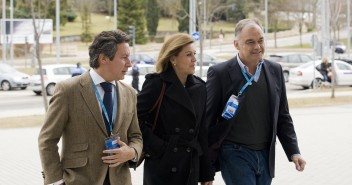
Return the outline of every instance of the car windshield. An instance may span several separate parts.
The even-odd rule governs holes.
[[[2,64],[1,66],[0,64],[0,73],[13,73],[17,71],[12,67],[11,66],[6,64]]]
[[[38,69],[37,68],[34,74],[39,75],[40,75],[40,70]],[[42,74],[45,75],[46,75],[46,69],[42,69]]]
[[[277,62],[283,57],[279,56],[270,56],[268,59],[268,60],[273,62]]]

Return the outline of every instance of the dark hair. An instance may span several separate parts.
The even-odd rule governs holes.
[[[118,30],[113,30],[111,31],[104,31],[97,35],[92,43],[89,47],[89,54],[90,58],[89,63],[90,67],[94,68],[98,68],[100,64],[99,64],[98,60],[100,54],[104,54],[106,56],[111,60],[113,59],[117,50],[117,45],[123,43],[129,42],[129,38],[127,34],[122,31]]]

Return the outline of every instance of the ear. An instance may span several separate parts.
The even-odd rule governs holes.
[[[176,58],[175,56],[171,56],[170,59],[171,62],[174,63]]]
[[[106,55],[101,53],[100,55],[99,53],[99,60],[98,58],[99,63],[104,64],[108,63],[109,61],[109,59]]]
[[[236,40],[234,40],[234,45],[237,50],[239,50],[239,42]]]

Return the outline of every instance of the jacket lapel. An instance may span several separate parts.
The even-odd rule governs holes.
[[[123,112],[125,109],[123,107],[128,104],[127,103],[128,95],[125,93],[127,93],[122,87],[122,86],[119,81],[116,81],[117,89],[115,90],[119,91],[117,93],[118,98],[117,103],[117,109],[116,118],[113,129],[113,133],[117,133],[117,129],[118,131],[121,126],[123,121],[124,112]]]
[[[185,88],[184,88],[179,80],[176,75],[172,67],[170,67],[165,73],[161,74],[161,77],[162,79],[170,84],[168,88],[167,88],[165,92],[165,96],[166,96],[182,106],[187,110],[191,112],[194,116],[195,118],[195,111],[189,95],[188,94]],[[191,90],[194,91],[194,90],[195,89]]]
[[[97,98],[94,90],[93,83],[90,76],[89,72],[82,74],[81,82],[81,93],[84,100],[87,106],[94,118],[96,122],[102,131],[107,135],[106,127],[103,119],[102,114],[100,110],[100,106],[97,100]]]
[[[229,76],[231,81],[229,85],[230,85],[230,88],[228,88],[229,91],[225,94],[229,97],[233,94],[237,96],[240,90],[245,84],[247,82],[243,81],[243,77],[244,78],[242,74],[241,69],[237,60],[237,57],[235,57],[229,61],[229,66],[228,64],[227,72]]]
[[[280,101],[279,100],[277,94],[277,77],[276,77],[273,69],[272,68],[271,64],[267,61],[264,60],[263,67],[265,72],[265,76],[268,86],[269,98],[271,111],[277,112],[275,111],[274,111],[276,107],[275,104]]]

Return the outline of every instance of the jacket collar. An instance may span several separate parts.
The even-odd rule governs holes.
[[[161,79],[167,83],[171,85],[166,89],[165,94],[165,95],[179,104],[189,111],[194,115],[194,118],[196,116],[196,112],[193,105],[192,97],[195,97],[199,93],[202,83],[201,81],[196,79],[193,75],[189,75],[186,82],[186,87],[183,87],[174,70],[171,66],[165,72],[161,73]]]

